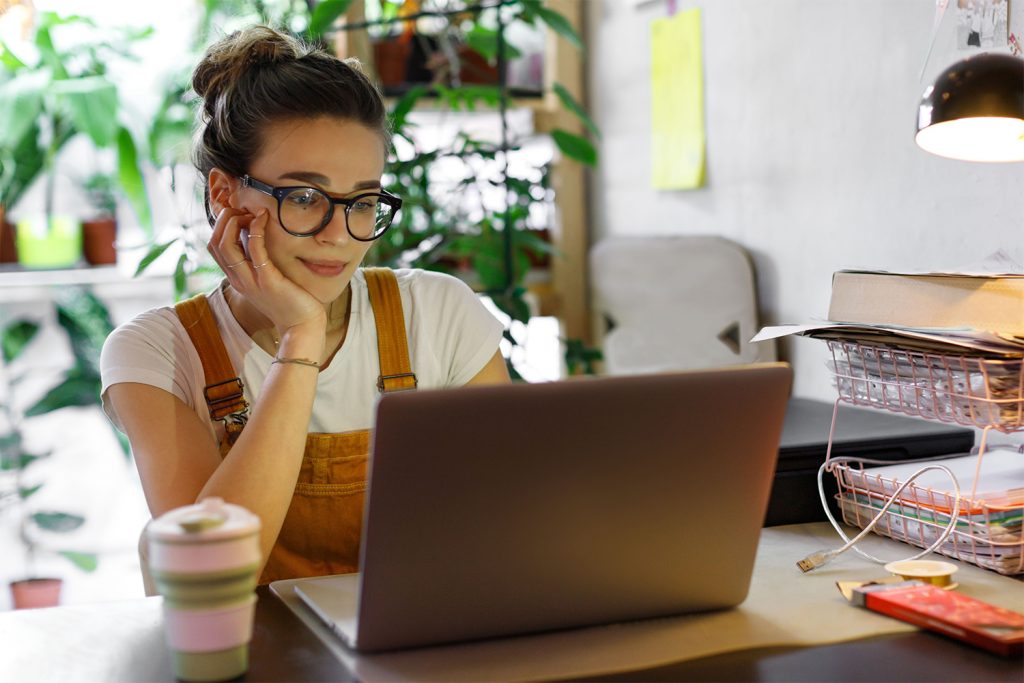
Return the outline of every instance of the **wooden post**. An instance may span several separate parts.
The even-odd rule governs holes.
[[[552,169],[552,184],[555,191],[556,217],[552,232],[553,243],[559,252],[551,260],[551,295],[542,307],[542,313],[558,316],[563,336],[589,343],[592,335],[589,310],[589,296],[587,260],[590,242],[585,182],[586,166],[564,157]],[[564,110],[552,88],[555,83],[560,84],[581,103],[585,103],[583,68],[583,54],[574,46],[549,29],[545,65],[545,106],[536,113],[535,124],[538,131],[547,132],[560,128],[574,134],[583,134],[584,127],[573,114]],[[547,6],[565,16],[582,36],[584,2],[580,0],[549,0]]]

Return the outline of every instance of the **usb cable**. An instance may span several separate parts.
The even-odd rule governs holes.
[[[875,527],[904,490],[917,478],[928,471],[937,470],[943,471],[949,476],[953,486],[954,502],[949,522],[940,536],[927,549],[905,560],[914,560],[933,552],[945,542],[956,527],[960,509],[960,487],[957,478],[949,468],[941,465],[928,465],[919,469],[893,492],[875,517],[854,538],[850,539],[835,519],[828,505],[823,482],[823,475],[826,470],[830,471],[836,463],[857,462],[862,464],[889,465],[893,462],[857,458],[834,458],[822,464],[818,471],[817,478],[819,496],[826,515],[835,530],[845,542],[844,546],[831,550],[820,550],[810,554],[795,564],[805,573],[825,565],[842,553],[852,548],[864,558],[884,565],[887,561],[875,557],[854,546]]]

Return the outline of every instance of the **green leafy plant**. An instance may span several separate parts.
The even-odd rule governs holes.
[[[151,231],[151,213],[139,164],[136,142],[124,119],[117,86],[105,75],[110,58],[132,58],[126,47],[148,36],[151,30],[117,30],[105,36],[91,20],[78,16],[61,16],[52,12],[39,12],[32,41],[37,57],[32,61],[24,61],[6,44],[0,42],[0,165],[0,204],[11,209],[41,174],[46,173],[46,214],[52,215],[55,167],[59,153],[71,138],[80,134],[87,136],[97,149],[115,149],[118,159],[117,176],[120,187],[146,229]],[[61,29],[70,26],[89,29],[93,37],[88,41],[62,47],[55,36]]]
[[[460,132],[449,145],[423,147],[417,140],[413,113],[419,103],[429,100],[432,109],[453,112],[491,112],[503,118],[509,105],[510,90],[500,75],[496,84],[446,85],[443,73],[460,71],[460,49],[438,50],[438,57],[450,63],[431,84],[413,86],[393,105],[390,114],[396,145],[388,166],[386,184],[400,192],[405,200],[400,218],[369,254],[368,259],[382,265],[418,267],[449,271],[469,270],[473,283],[514,321],[526,323],[530,316],[525,279],[532,268],[555,252],[551,244],[541,237],[553,212],[554,193],[550,184],[550,163],[511,173],[507,157],[521,150],[525,140],[504,137],[497,143]],[[497,68],[500,54],[503,61],[519,53],[504,37],[508,27],[517,23],[547,27],[579,49],[582,41],[567,18],[545,6],[540,0],[507,0],[486,7],[471,2],[435,14],[450,19],[435,42],[457,46],[468,45]],[[590,138],[557,127],[550,136],[562,155],[591,167],[597,164],[597,152]],[[583,107],[562,84],[552,87],[560,106],[578,120],[590,136],[598,137],[600,132]],[[593,371],[593,363],[576,363],[578,340],[568,340],[566,353],[573,370]],[[515,345],[515,336],[509,332],[505,337]],[[481,173],[488,166],[499,173]]]
[[[0,491],[0,506],[15,505],[19,507],[19,535],[25,550],[28,573],[33,574],[36,554],[44,548],[38,539],[38,532],[67,533],[79,529],[86,520],[81,515],[45,508],[31,509],[30,499],[44,487],[45,482],[39,482],[37,465],[52,454],[27,451],[24,442],[24,421],[65,407],[98,405],[100,401],[99,353],[105,338],[113,328],[108,311],[101,301],[88,291],[80,288],[70,288],[61,293],[57,306],[57,321],[67,335],[74,361],[59,382],[22,413],[13,400],[16,388],[32,373],[30,369],[19,369],[18,360],[38,336],[39,324],[29,320],[18,320],[0,330],[3,362],[4,400],[0,405],[0,478],[6,485]],[[98,562],[96,554],[65,550],[56,550],[82,570],[93,571]],[[114,430],[127,458],[129,453],[127,442]]]
[[[117,180],[112,174],[98,172],[89,176],[82,181],[81,186],[90,205],[94,210],[96,217],[109,218],[115,218],[117,209],[117,197],[118,185]]]

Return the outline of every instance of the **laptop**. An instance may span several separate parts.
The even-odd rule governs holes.
[[[735,606],[746,598],[768,497],[793,373],[787,364],[773,363],[669,374],[578,379],[542,384],[518,384],[386,394],[376,412],[359,573],[275,582],[271,588],[281,595],[290,588],[349,648],[362,652],[392,650],[716,610]]]

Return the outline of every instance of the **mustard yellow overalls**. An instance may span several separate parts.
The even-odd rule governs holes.
[[[265,584],[277,580],[357,571],[362,523],[370,431],[360,430],[342,433],[308,433],[301,468],[287,515],[259,582]],[[204,294],[176,304],[176,311],[200,356],[204,369],[206,386],[204,391],[212,419],[224,421],[226,431],[220,446],[221,457],[225,456],[242,430],[247,403],[242,394],[242,384],[231,363]],[[363,269],[366,279],[377,332],[381,373],[376,387],[383,393],[416,388],[416,379],[411,370],[403,312],[397,281],[393,272],[383,268]],[[143,556],[143,572],[148,594],[155,594],[148,573]]]

